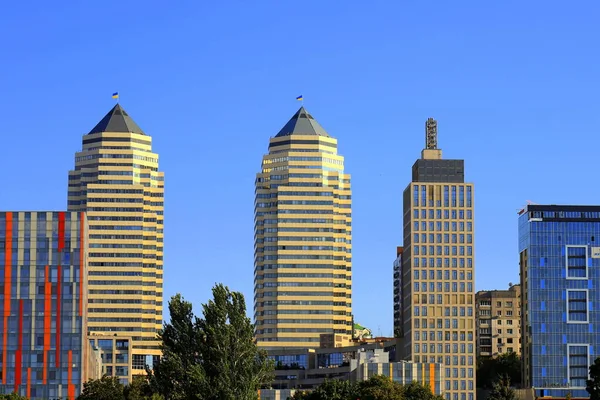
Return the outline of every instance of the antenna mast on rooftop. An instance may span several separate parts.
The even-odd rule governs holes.
[[[426,149],[437,149],[437,138],[438,132],[437,121],[433,118],[428,118],[425,125],[426,131]]]

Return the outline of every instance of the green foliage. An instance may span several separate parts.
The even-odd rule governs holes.
[[[503,375],[497,380],[493,383],[492,388],[488,396],[488,400],[515,400],[516,398],[515,392],[510,386],[510,379],[507,375]]]
[[[82,393],[78,396],[78,400],[125,400],[124,391],[124,386],[119,381],[118,377],[111,377],[105,376],[97,380],[91,380],[85,383],[83,389]]]
[[[376,375],[365,381],[361,382],[357,385],[357,396],[362,400],[404,400],[404,389],[403,385],[393,381],[388,377],[380,375]]]
[[[19,395],[15,392],[14,392],[10,394],[0,394],[0,400],[28,400],[27,397],[21,396]]]
[[[590,379],[587,381],[587,385],[586,389],[590,396],[590,400],[600,400],[600,357],[595,359],[594,363],[590,366],[589,371],[589,375]]]
[[[495,358],[483,358],[478,360],[477,377],[477,387],[482,388],[491,388],[495,382],[506,375],[514,385],[521,385],[521,358],[515,353],[504,353]]]
[[[428,385],[424,385],[414,381],[409,384],[404,386],[404,398],[407,400],[444,400],[443,396],[434,395],[431,389]]]
[[[232,292],[220,283],[213,288],[213,299],[203,306],[203,318],[199,318],[194,315],[191,303],[187,302],[179,294],[170,299],[169,306],[171,320],[161,332],[163,356],[153,371],[149,371],[150,377],[150,385],[155,393],[159,393],[167,400],[189,400],[193,399],[212,400],[257,400],[260,386],[269,384],[273,379],[273,363],[267,358],[266,353],[258,348],[253,338],[253,326],[246,314],[246,307],[243,295],[237,292]]]
[[[311,392],[305,392],[297,391],[291,400],[401,400],[443,400],[443,397],[434,395],[429,387],[413,382],[407,385],[402,385],[385,376],[373,376],[369,380],[358,383],[354,383],[347,381],[333,380],[327,381]]]
[[[292,398],[292,400],[354,400],[356,397],[356,385],[348,381],[336,380],[326,380],[324,383],[311,392],[305,392],[297,391]]]
[[[134,376],[132,381],[129,385],[124,388],[124,394],[126,400],[152,400],[153,394],[147,376],[138,375]]]

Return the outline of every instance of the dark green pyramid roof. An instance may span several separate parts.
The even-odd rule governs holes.
[[[119,104],[116,104],[102,119],[88,134],[104,132],[126,132],[130,133],[145,134],[142,130]]]
[[[290,136],[295,134],[300,135],[315,135],[319,136],[330,137],[318,122],[308,113],[304,107],[301,107],[292,117],[287,123],[279,132],[276,137]]]

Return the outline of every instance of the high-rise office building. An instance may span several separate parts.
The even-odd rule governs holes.
[[[476,293],[477,349],[477,356],[486,357],[496,357],[499,355],[507,353],[515,353],[520,354],[521,339],[521,323],[520,285],[511,285],[507,290],[496,290],[480,291]]]
[[[403,196],[404,243],[402,257],[403,357],[414,362],[434,362],[443,364],[445,376],[445,397],[449,400],[473,400],[475,396],[475,369],[474,260],[474,207],[473,184],[464,182],[464,160],[442,160],[442,152],[437,146],[437,122],[431,118],[426,121],[426,145],[421,158],[416,161],[412,169],[412,181],[405,190]]]
[[[89,222],[89,275],[88,330],[91,335],[121,335],[131,340],[133,373],[143,373],[146,365],[152,366],[161,354],[157,334],[162,325],[163,281],[163,214],[164,174],[158,170],[158,155],[152,151],[152,140],[132,119],[118,103],[89,133],[83,136],[83,149],[75,154],[75,170],[69,172],[68,209],[75,211],[86,211]],[[120,371],[122,381],[130,376],[132,371],[125,367],[115,364],[113,357],[104,360],[111,371]],[[118,353],[120,348],[108,354]]]
[[[535,388],[535,397],[551,397],[566,398],[568,394],[573,398],[586,398],[590,396],[585,390],[589,372],[589,367],[600,354],[600,313],[597,307],[600,302],[600,206],[529,205],[519,213],[518,225],[521,281],[523,384]]]
[[[337,140],[329,135],[302,106],[269,143],[269,153],[263,157],[261,171],[256,175],[255,206],[255,264],[254,315],[256,326],[256,337],[260,346],[273,348],[284,347],[315,347],[319,345],[320,335],[326,333],[352,334],[351,295],[351,197],[350,176],[344,172],[344,159],[337,151]]]
[[[1,361],[0,392],[6,394],[14,392],[33,400],[42,399],[63,399],[74,400],[80,393],[82,383],[88,378],[96,378],[86,368],[86,351],[90,351],[85,331],[86,311],[86,258],[87,222],[84,214],[75,212],[0,212],[0,271],[3,300],[0,304]]]

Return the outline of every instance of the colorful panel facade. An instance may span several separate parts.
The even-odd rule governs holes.
[[[84,339],[85,329],[87,224],[85,214],[74,212],[0,212],[0,274],[4,286],[0,289],[2,316],[0,322],[1,350],[1,370],[0,393],[16,392],[31,399],[75,399],[79,393],[85,374],[83,363],[88,346]]]
[[[523,383],[528,387],[534,387],[536,397],[582,398],[590,397],[585,388],[589,373],[589,367],[600,354],[600,311],[597,306],[600,302],[600,243],[600,206],[589,206],[530,205],[522,211],[518,221],[521,275],[522,322],[522,353],[524,378]]]

